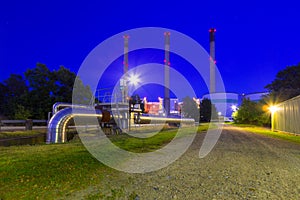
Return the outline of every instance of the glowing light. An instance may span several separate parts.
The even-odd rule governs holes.
[[[238,107],[236,105],[232,105],[231,107],[232,111],[235,111],[233,112],[237,111]]]
[[[138,76],[134,74],[132,74],[131,76],[130,74],[128,81],[129,79],[129,83],[135,85],[139,84],[140,80]]]
[[[270,106],[269,109],[271,113],[276,113],[274,112],[278,111],[279,108],[277,106],[273,105],[274,106]]]
[[[271,112],[271,131],[274,132],[275,128],[275,117],[274,117],[277,110],[278,112],[279,108],[277,106],[273,105],[269,107],[269,111]]]

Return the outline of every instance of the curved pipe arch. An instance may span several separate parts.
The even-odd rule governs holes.
[[[59,111],[61,107],[65,107],[80,108],[91,108],[91,106],[87,105],[76,104],[61,102],[55,102],[57,103],[53,104],[52,109],[52,114],[54,115]]]
[[[77,108],[75,109],[71,107],[68,107],[57,112],[50,120],[48,124],[47,133],[47,137],[46,142],[47,144],[52,143],[57,143],[66,142],[66,127],[69,120],[76,116],[87,117],[97,117],[101,119],[101,121],[103,116],[101,111],[100,110],[90,109]]]

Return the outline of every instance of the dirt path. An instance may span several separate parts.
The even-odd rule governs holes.
[[[205,134],[198,134],[193,144],[183,156],[171,165],[161,170],[145,174],[129,174],[116,171],[112,174],[108,174],[103,182],[93,186],[89,186],[84,190],[73,194],[70,198],[80,198],[89,196],[92,199],[110,197],[118,199],[223,199],[299,199],[300,189],[300,145],[280,140],[245,132],[238,128],[230,127],[226,127],[223,131],[218,143],[209,155],[202,159],[198,157],[200,147],[204,138]]]

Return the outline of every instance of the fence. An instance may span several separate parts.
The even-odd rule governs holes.
[[[275,112],[274,117],[274,126],[275,130],[276,130],[293,133],[298,134],[300,134],[300,95],[298,96],[283,102],[278,105],[278,110]]]
[[[3,126],[4,127],[9,127],[9,131],[10,129],[12,130],[22,128],[24,128],[24,130],[32,130],[33,126],[33,125],[37,124],[42,125],[40,124],[47,125],[47,120],[36,120],[28,119],[26,120],[0,120],[0,132]]]

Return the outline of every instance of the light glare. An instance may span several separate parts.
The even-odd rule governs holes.
[[[278,112],[278,107],[276,106],[270,106],[269,109],[271,112],[272,113],[276,112],[277,110]]]
[[[235,111],[233,112],[237,111],[238,107],[236,105],[232,105],[231,107],[232,111]]]
[[[129,83],[135,85],[137,85],[140,81],[139,77],[137,75],[133,74],[129,77]]]

